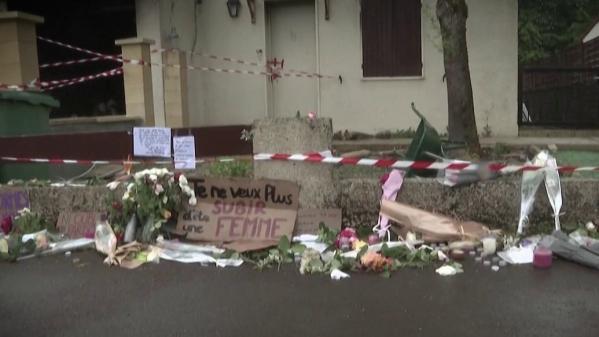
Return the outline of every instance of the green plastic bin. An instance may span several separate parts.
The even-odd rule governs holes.
[[[42,134],[49,132],[49,114],[52,109],[60,106],[59,101],[46,94],[38,92],[16,91],[0,91],[0,137],[9,137]],[[48,164],[8,164],[4,163],[0,165],[0,182],[5,182],[12,179],[21,179],[26,180],[35,178],[40,179],[48,179]]]

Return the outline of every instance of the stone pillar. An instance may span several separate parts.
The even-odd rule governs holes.
[[[0,83],[11,84],[27,84],[34,80],[39,78],[39,69],[37,49],[37,44],[36,25],[45,22],[42,17],[21,12],[10,11],[8,12],[0,12]]]
[[[164,68],[164,90],[165,116],[166,126],[174,128],[181,127],[185,127],[189,126],[189,118],[187,96],[187,65],[185,52],[176,50],[171,50],[164,52],[163,57],[165,64],[173,65],[177,65],[176,67],[168,66]]]
[[[253,149],[255,153],[297,153],[318,152],[331,149],[333,132],[331,118],[318,118],[311,126],[306,118],[268,118],[254,122]],[[254,175],[257,179],[262,178],[279,179],[292,181],[300,184],[300,195],[299,202],[300,208],[339,208],[339,191],[333,179],[333,164],[318,164],[288,161],[254,161]]]
[[[123,71],[125,95],[126,115],[132,117],[143,118],[145,126],[155,126],[153,102],[153,97],[151,67],[127,63],[123,64]],[[121,46],[123,58],[128,59],[142,60],[146,62],[150,62],[150,47],[155,41],[142,38],[129,38],[114,41],[116,45]]]

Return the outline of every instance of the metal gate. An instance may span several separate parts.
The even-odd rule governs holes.
[[[580,68],[564,67],[526,67],[521,70],[519,88],[520,105],[518,119],[518,124],[522,126],[547,126],[571,128],[599,128],[599,68],[579,67]]]

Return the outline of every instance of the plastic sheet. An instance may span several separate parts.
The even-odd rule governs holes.
[[[162,259],[184,263],[199,263],[203,265],[214,264],[219,267],[226,267],[230,266],[234,267],[238,267],[243,264],[243,260],[239,258],[216,258],[212,255],[222,254],[225,250],[211,245],[190,244],[177,241],[169,240],[159,237],[156,245],[159,249],[159,255]]]

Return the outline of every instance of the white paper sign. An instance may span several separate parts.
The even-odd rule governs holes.
[[[196,169],[195,150],[195,141],[194,136],[183,136],[179,137],[173,137],[175,169]]]
[[[159,157],[171,157],[171,128],[147,127],[135,127],[133,131],[134,155],[136,156]]]

